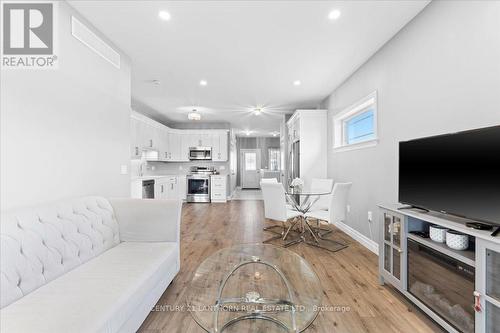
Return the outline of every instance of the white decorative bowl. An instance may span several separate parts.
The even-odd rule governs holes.
[[[469,239],[468,235],[460,233],[456,231],[450,230],[449,229],[446,233],[446,242],[447,246],[455,250],[466,250],[469,246]]]
[[[429,235],[431,239],[432,240],[436,242],[443,243],[445,243],[446,239],[446,233],[448,229],[444,227],[436,225],[431,225],[429,229]]]

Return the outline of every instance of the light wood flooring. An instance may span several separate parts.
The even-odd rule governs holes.
[[[406,332],[443,332],[440,328],[400,294],[392,288],[378,285],[378,261],[375,255],[341,231],[336,231],[335,237],[349,244],[348,248],[335,253],[303,244],[296,245],[289,248],[307,260],[318,275],[324,290],[323,301],[324,306],[341,306],[350,307],[350,312],[321,311],[313,323],[305,332],[309,333],[320,332],[350,333],[365,332],[399,333]],[[206,332],[199,327],[185,308],[186,291],[193,274],[199,264],[208,256],[219,249],[236,244],[261,242],[269,237],[269,233],[262,231],[263,226],[271,224],[263,216],[263,201],[233,201],[223,204],[184,204],[181,231],[181,270],[158,302],[157,311],[152,311],[139,330],[144,333],[161,332],[180,332],[185,333]]]

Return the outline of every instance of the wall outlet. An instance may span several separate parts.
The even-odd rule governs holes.
[[[371,211],[368,211],[368,221],[371,222],[373,221],[373,216]]]
[[[151,170],[153,171],[157,168],[155,166],[151,166]]]
[[[351,210],[351,206],[349,205],[346,206],[347,213],[350,213]]]
[[[128,173],[128,166],[126,165],[121,165],[121,167],[120,171],[121,175],[127,175]]]

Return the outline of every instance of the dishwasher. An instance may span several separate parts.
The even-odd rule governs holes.
[[[142,183],[142,198],[145,199],[154,199],[154,185],[155,181],[153,180],[143,180]]]

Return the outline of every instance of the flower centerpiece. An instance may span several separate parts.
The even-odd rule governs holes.
[[[294,178],[289,186],[295,190],[299,190],[298,191],[302,190],[303,186],[304,186],[304,182],[300,178],[296,178],[295,179]]]

